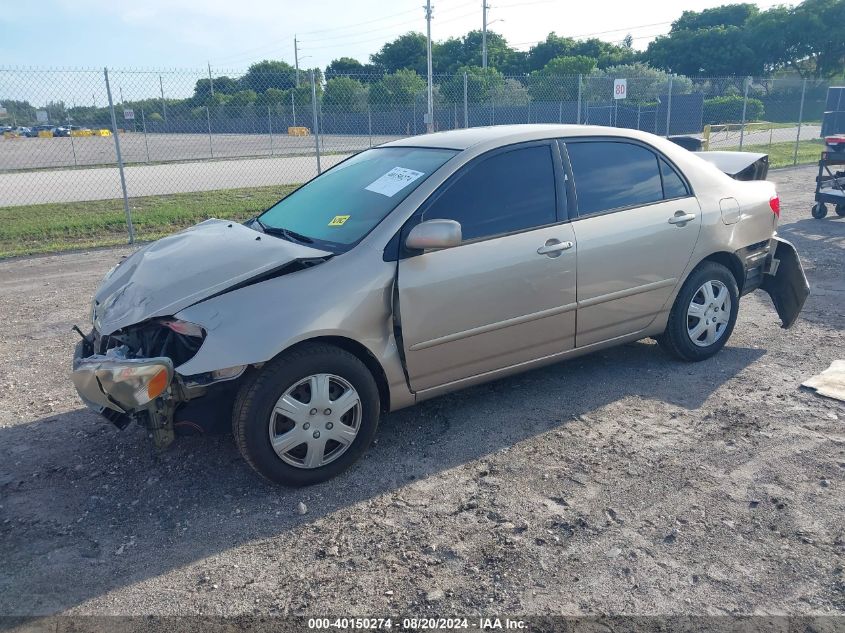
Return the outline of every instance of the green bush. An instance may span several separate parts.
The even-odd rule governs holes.
[[[743,96],[736,95],[734,96],[721,96],[704,100],[703,112],[704,124],[710,124],[741,123],[743,111]],[[749,98],[747,103],[745,121],[759,121],[763,119],[765,110],[762,101],[756,98]]]

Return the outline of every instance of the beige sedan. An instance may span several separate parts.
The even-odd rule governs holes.
[[[735,323],[741,296],[760,288],[769,293],[785,328],[796,320],[809,290],[794,247],[775,236],[780,206],[773,184],[765,181],[766,156],[723,152],[698,156],[662,138],[632,130],[582,126],[534,125],[478,128],[408,138],[359,153],[317,177],[246,224],[213,219],[144,247],[110,270],[93,300],[92,329],[77,346],[72,377],[83,401],[121,427],[133,421],[146,426],[161,447],[182,431],[207,432],[228,423],[245,458],[263,477],[287,485],[321,482],[347,468],[367,449],[382,414],[451,391],[637,339],[654,336],[670,355],[692,361],[707,359],[726,345]]]

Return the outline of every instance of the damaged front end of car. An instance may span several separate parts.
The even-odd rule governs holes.
[[[192,359],[202,344],[207,332],[197,325],[171,318],[158,318],[125,328],[108,335],[101,335],[96,328],[76,345],[73,361],[72,381],[85,404],[122,429],[133,421],[147,429],[157,447],[165,448],[173,441],[178,428],[182,426],[189,430],[205,430],[193,418],[208,420],[210,412],[224,410],[217,397],[211,403],[204,397],[211,394],[230,400],[234,391],[219,383],[229,383],[243,374],[245,367],[230,368],[207,375],[183,377],[174,368]],[[192,403],[200,398],[204,399],[203,413],[198,417]],[[217,417],[227,418],[225,413]]]
[[[199,353],[209,337],[220,336],[221,316],[216,313],[201,325],[176,317],[182,310],[249,286],[262,283],[315,266],[332,257],[332,253],[275,237],[262,239],[263,233],[247,226],[226,220],[211,219],[146,245],[123,259],[106,274],[90,305],[92,330],[88,335],[76,328],[82,337],[74,352],[72,380],[84,403],[123,429],[133,420],[148,429],[158,447],[170,445],[175,435],[221,431],[230,426],[233,399],[248,365],[230,366],[225,356],[206,373],[180,371]],[[253,367],[267,359],[249,359]]]

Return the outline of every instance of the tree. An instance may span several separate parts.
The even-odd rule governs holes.
[[[649,44],[645,56],[646,60],[652,65],[666,70],[691,76],[709,76],[750,75],[763,73],[764,65],[763,52],[750,41],[745,28],[731,25],[714,27],[696,30],[684,30],[672,32],[667,36],[658,37]]]
[[[697,30],[721,26],[744,26],[749,19],[760,12],[755,4],[743,3],[741,4],[731,4],[703,10],[699,12],[687,10],[682,13],[681,17],[674,21],[671,28],[672,32],[687,30]]]
[[[460,68],[440,85],[440,93],[444,102],[449,103],[462,103],[464,98],[464,72],[467,77],[467,101],[473,103],[488,102],[493,94],[500,90],[504,84],[504,77],[498,70],[489,67],[485,69],[479,66],[465,66]]]
[[[394,73],[400,70],[407,69],[415,71],[418,75],[425,75],[427,71],[427,39],[422,33],[411,32],[400,36],[394,40],[385,44],[378,52],[371,55],[371,61],[389,73]]]
[[[275,88],[269,88],[262,94],[260,94],[256,100],[256,105],[266,108],[268,106],[275,106],[281,104],[286,105],[290,105],[290,91],[286,91]]]
[[[337,75],[360,74],[364,72],[364,65],[356,59],[348,57],[342,57],[331,61],[326,68],[326,77],[328,78]]]
[[[369,92],[369,103],[375,107],[406,105],[413,104],[416,95],[426,91],[426,81],[413,70],[400,69],[394,73],[386,75],[378,82],[372,85]]]
[[[259,95],[253,90],[242,90],[233,94],[227,105],[238,107],[243,107],[255,104]]]
[[[578,89],[577,76],[591,74],[596,66],[596,59],[584,56],[561,56],[550,60],[542,70],[533,71],[530,76],[528,86],[529,93],[533,101],[559,101],[577,99]]]
[[[527,105],[530,101],[528,91],[520,81],[510,78],[504,80],[503,84],[497,87],[492,91],[491,100],[496,103],[510,105]]]
[[[628,79],[626,99],[630,102],[651,102],[668,93],[669,74],[661,70],[653,68],[642,62],[609,67],[594,74],[596,78],[602,77],[606,79],[605,83],[592,81],[593,88],[603,91],[593,96],[599,99],[611,99],[613,79],[622,78]],[[692,91],[693,83],[687,76],[677,75],[672,78],[672,95],[685,94]]]
[[[433,45],[433,69],[435,74],[451,74],[457,72],[463,67],[481,67],[482,63],[483,33],[479,30],[474,30],[458,38],[454,37]],[[495,68],[505,74],[522,74],[525,69],[525,54],[510,47],[504,37],[492,31],[487,32],[488,68]]]
[[[845,67],[845,37],[842,33],[842,29],[845,24],[845,2],[841,0],[806,0],[792,10],[787,30],[788,38],[786,49],[790,64],[805,76],[810,75],[816,78],[833,77],[842,74]]]
[[[576,43],[572,38],[558,36],[555,32],[551,32],[547,36],[546,40],[536,44],[529,49],[527,57],[527,67],[529,71],[542,70],[553,58],[571,56],[574,47]]]
[[[350,76],[364,83],[372,83],[379,80],[384,74],[384,70],[380,66],[373,64],[364,64],[350,57],[342,57],[333,61],[326,67],[326,77],[329,78],[337,76]]]
[[[269,88],[274,88],[285,90],[295,87],[296,81],[296,69],[284,61],[275,61],[265,60],[251,65],[246,73],[239,80],[239,89],[250,89],[258,93],[263,93]]]
[[[362,82],[348,77],[331,77],[326,83],[322,102],[323,112],[361,112],[366,110],[367,100],[367,88]]]

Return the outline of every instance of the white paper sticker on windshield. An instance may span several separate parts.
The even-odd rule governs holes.
[[[400,167],[395,167],[367,186],[365,189],[388,197],[391,197],[408,185],[425,174],[411,169]]]

